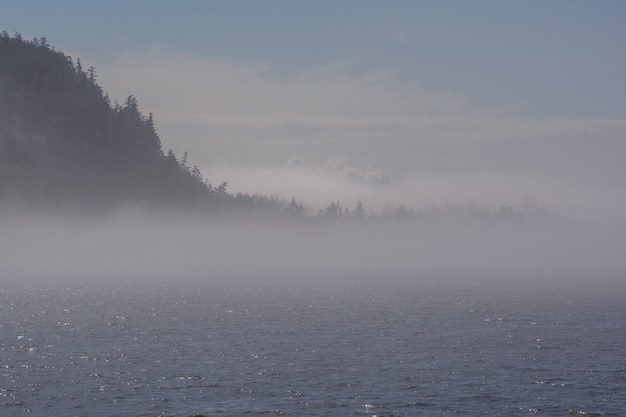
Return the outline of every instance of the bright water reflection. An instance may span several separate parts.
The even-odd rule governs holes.
[[[0,291],[0,414],[4,416],[29,415],[82,416],[167,416],[269,414],[300,416],[341,416],[536,415],[563,416],[579,414],[619,416],[626,407],[626,312],[621,302],[623,294],[609,290],[590,295],[475,286],[407,286],[386,288],[358,284],[319,288],[312,285],[297,288],[208,286],[74,287],[11,284]]]

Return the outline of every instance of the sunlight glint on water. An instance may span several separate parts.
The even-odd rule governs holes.
[[[466,286],[454,288],[409,286],[386,290],[372,286],[275,288],[271,286],[248,288],[199,286],[184,288],[164,287],[53,287],[12,285],[0,292],[1,325],[0,332],[0,414],[4,416],[31,415],[79,416],[153,416],[234,415],[351,416],[524,415],[568,416],[578,414],[619,416],[626,407],[624,388],[626,384],[626,314],[616,294],[596,300],[588,296]]]

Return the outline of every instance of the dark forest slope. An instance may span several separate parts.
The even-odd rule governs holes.
[[[143,116],[133,95],[122,104],[112,103],[97,83],[94,69],[83,70],[80,61],[75,62],[68,56],[50,46],[45,38],[26,40],[19,35],[11,36],[4,31],[0,36],[0,203],[4,205],[59,207],[105,208],[133,202],[143,204],[190,207],[210,207],[216,204],[225,187],[213,188],[204,182],[198,169],[187,166],[185,161],[178,161],[173,152],[163,153],[152,116]]]

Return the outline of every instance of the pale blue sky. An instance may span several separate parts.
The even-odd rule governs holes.
[[[272,76],[286,76],[305,69],[347,60],[355,73],[391,67],[399,76],[436,90],[450,90],[468,97],[478,105],[519,104],[524,115],[535,117],[583,117],[622,118],[626,113],[626,1],[555,1],[326,1],[297,2],[291,1],[107,1],[63,0],[59,1],[5,0],[0,3],[0,27],[10,32],[19,31],[28,37],[46,35],[56,47],[87,57],[97,65],[124,50],[157,43],[196,55],[242,61],[260,61],[273,65]]]
[[[52,45],[96,67],[100,83],[116,100],[135,93],[144,111],[153,111],[165,146],[189,154],[205,171],[221,163],[239,166],[265,165],[278,166],[294,155],[313,165],[336,167],[337,158],[347,158],[344,165],[365,175],[381,168],[395,179],[421,173],[491,173],[500,179],[510,175],[566,180],[626,188],[622,164],[626,151],[626,1],[535,0],[529,1],[179,1],[0,0],[0,30],[22,33],[24,37],[46,36]]]

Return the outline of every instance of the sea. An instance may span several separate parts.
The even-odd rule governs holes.
[[[595,285],[573,287],[470,283],[388,284],[382,276],[375,282],[274,284],[182,283],[175,282],[106,284],[106,279],[90,285],[4,280],[0,292],[0,416],[186,416],[453,416],[626,416],[626,301],[624,287]]]

